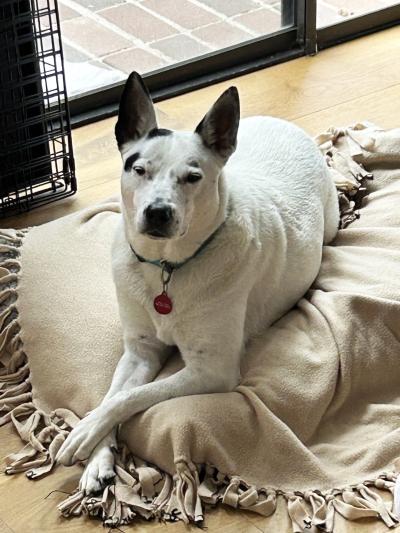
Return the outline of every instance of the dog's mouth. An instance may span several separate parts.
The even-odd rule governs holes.
[[[146,224],[138,228],[139,233],[148,238],[154,240],[168,240],[175,239],[179,238],[183,236],[187,233],[187,227],[183,232],[179,232],[178,222],[175,222],[175,224],[156,225]]]
[[[170,236],[168,234],[157,229],[153,229],[146,232],[146,235],[151,238],[154,239],[168,239]]]

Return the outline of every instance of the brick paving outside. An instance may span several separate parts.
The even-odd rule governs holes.
[[[72,95],[125,79],[127,74],[134,70],[144,73],[279,30],[281,26],[280,12],[282,3],[278,0],[58,0],[66,64],[66,72],[69,94]],[[358,15],[394,4],[396,0],[318,0],[318,27],[329,25]]]

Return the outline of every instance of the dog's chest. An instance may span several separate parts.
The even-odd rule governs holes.
[[[229,261],[223,264],[215,264],[214,260],[210,262],[195,258],[192,264],[184,265],[181,269],[174,271],[168,284],[165,289],[172,306],[171,311],[166,314],[158,313],[154,305],[154,300],[163,293],[163,286],[161,278],[161,270],[149,265],[142,265],[142,285],[145,289],[145,299],[144,303],[152,322],[157,338],[164,343],[170,345],[177,345],[182,337],[187,337],[190,331],[196,335],[199,329],[206,327],[208,318],[212,313],[215,302],[223,299],[226,291],[226,284],[230,282],[226,278],[226,264],[230,265],[232,273],[232,266]]]
[[[144,299],[143,303],[147,310],[155,329],[156,335],[159,340],[168,345],[172,345],[176,344],[176,331],[179,327],[182,315],[194,296],[194,287],[187,283],[184,276],[175,272],[172,273],[169,283],[163,285],[161,269],[155,267],[150,265],[142,265],[142,278],[145,289]],[[171,308],[169,312],[164,308],[157,305],[156,300],[160,298],[165,300],[170,303]]]

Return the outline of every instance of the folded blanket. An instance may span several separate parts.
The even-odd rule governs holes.
[[[400,130],[383,131],[372,125],[358,124],[350,128],[333,128],[316,138],[337,184],[342,208],[342,227],[333,245],[324,247],[321,271],[311,290],[289,313],[251,343],[242,367],[242,381],[234,392],[169,399],[136,416],[120,429],[116,480],[99,495],[88,497],[77,491],[58,507],[64,516],[86,513],[99,516],[108,524],[125,524],[137,516],[202,522],[205,504],[223,503],[269,516],[275,512],[278,497],[286,501],[294,532],[333,531],[336,512],[351,520],[367,517],[380,518],[389,528],[399,522],[398,516],[384,500],[381,491],[393,492],[397,475],[393,465],[400,452],[400,328]],[[6,473],[24,472],[33,480],[52,471],[57,450],[76,421],[100,402],[110,383],[122,346],[117,304],[111,277],[110,242],[120,215],[118,203],[111,201],[27,231],[0,230],[0,425],[11,421],[25,443],[24,449],[6,458]],[[162,375],[173,373],[181,363],[178,353],[162,371]]]

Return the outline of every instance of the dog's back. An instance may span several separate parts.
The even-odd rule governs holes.
[[[247,228],[258,249],[253,260],[255,267],[252,290],[249,296],[246,323],[246,336],[254,334],[276,319],[294,305],[308,289],[317,275],[321,262],[322,244],[330,241],[336,234],[339,222],[336,190],[322,157],[312,140],[299,128],[285,121],[268,117],[253,117],[240,121],[237,149],[225,167],[227,185],[237,220]]]

